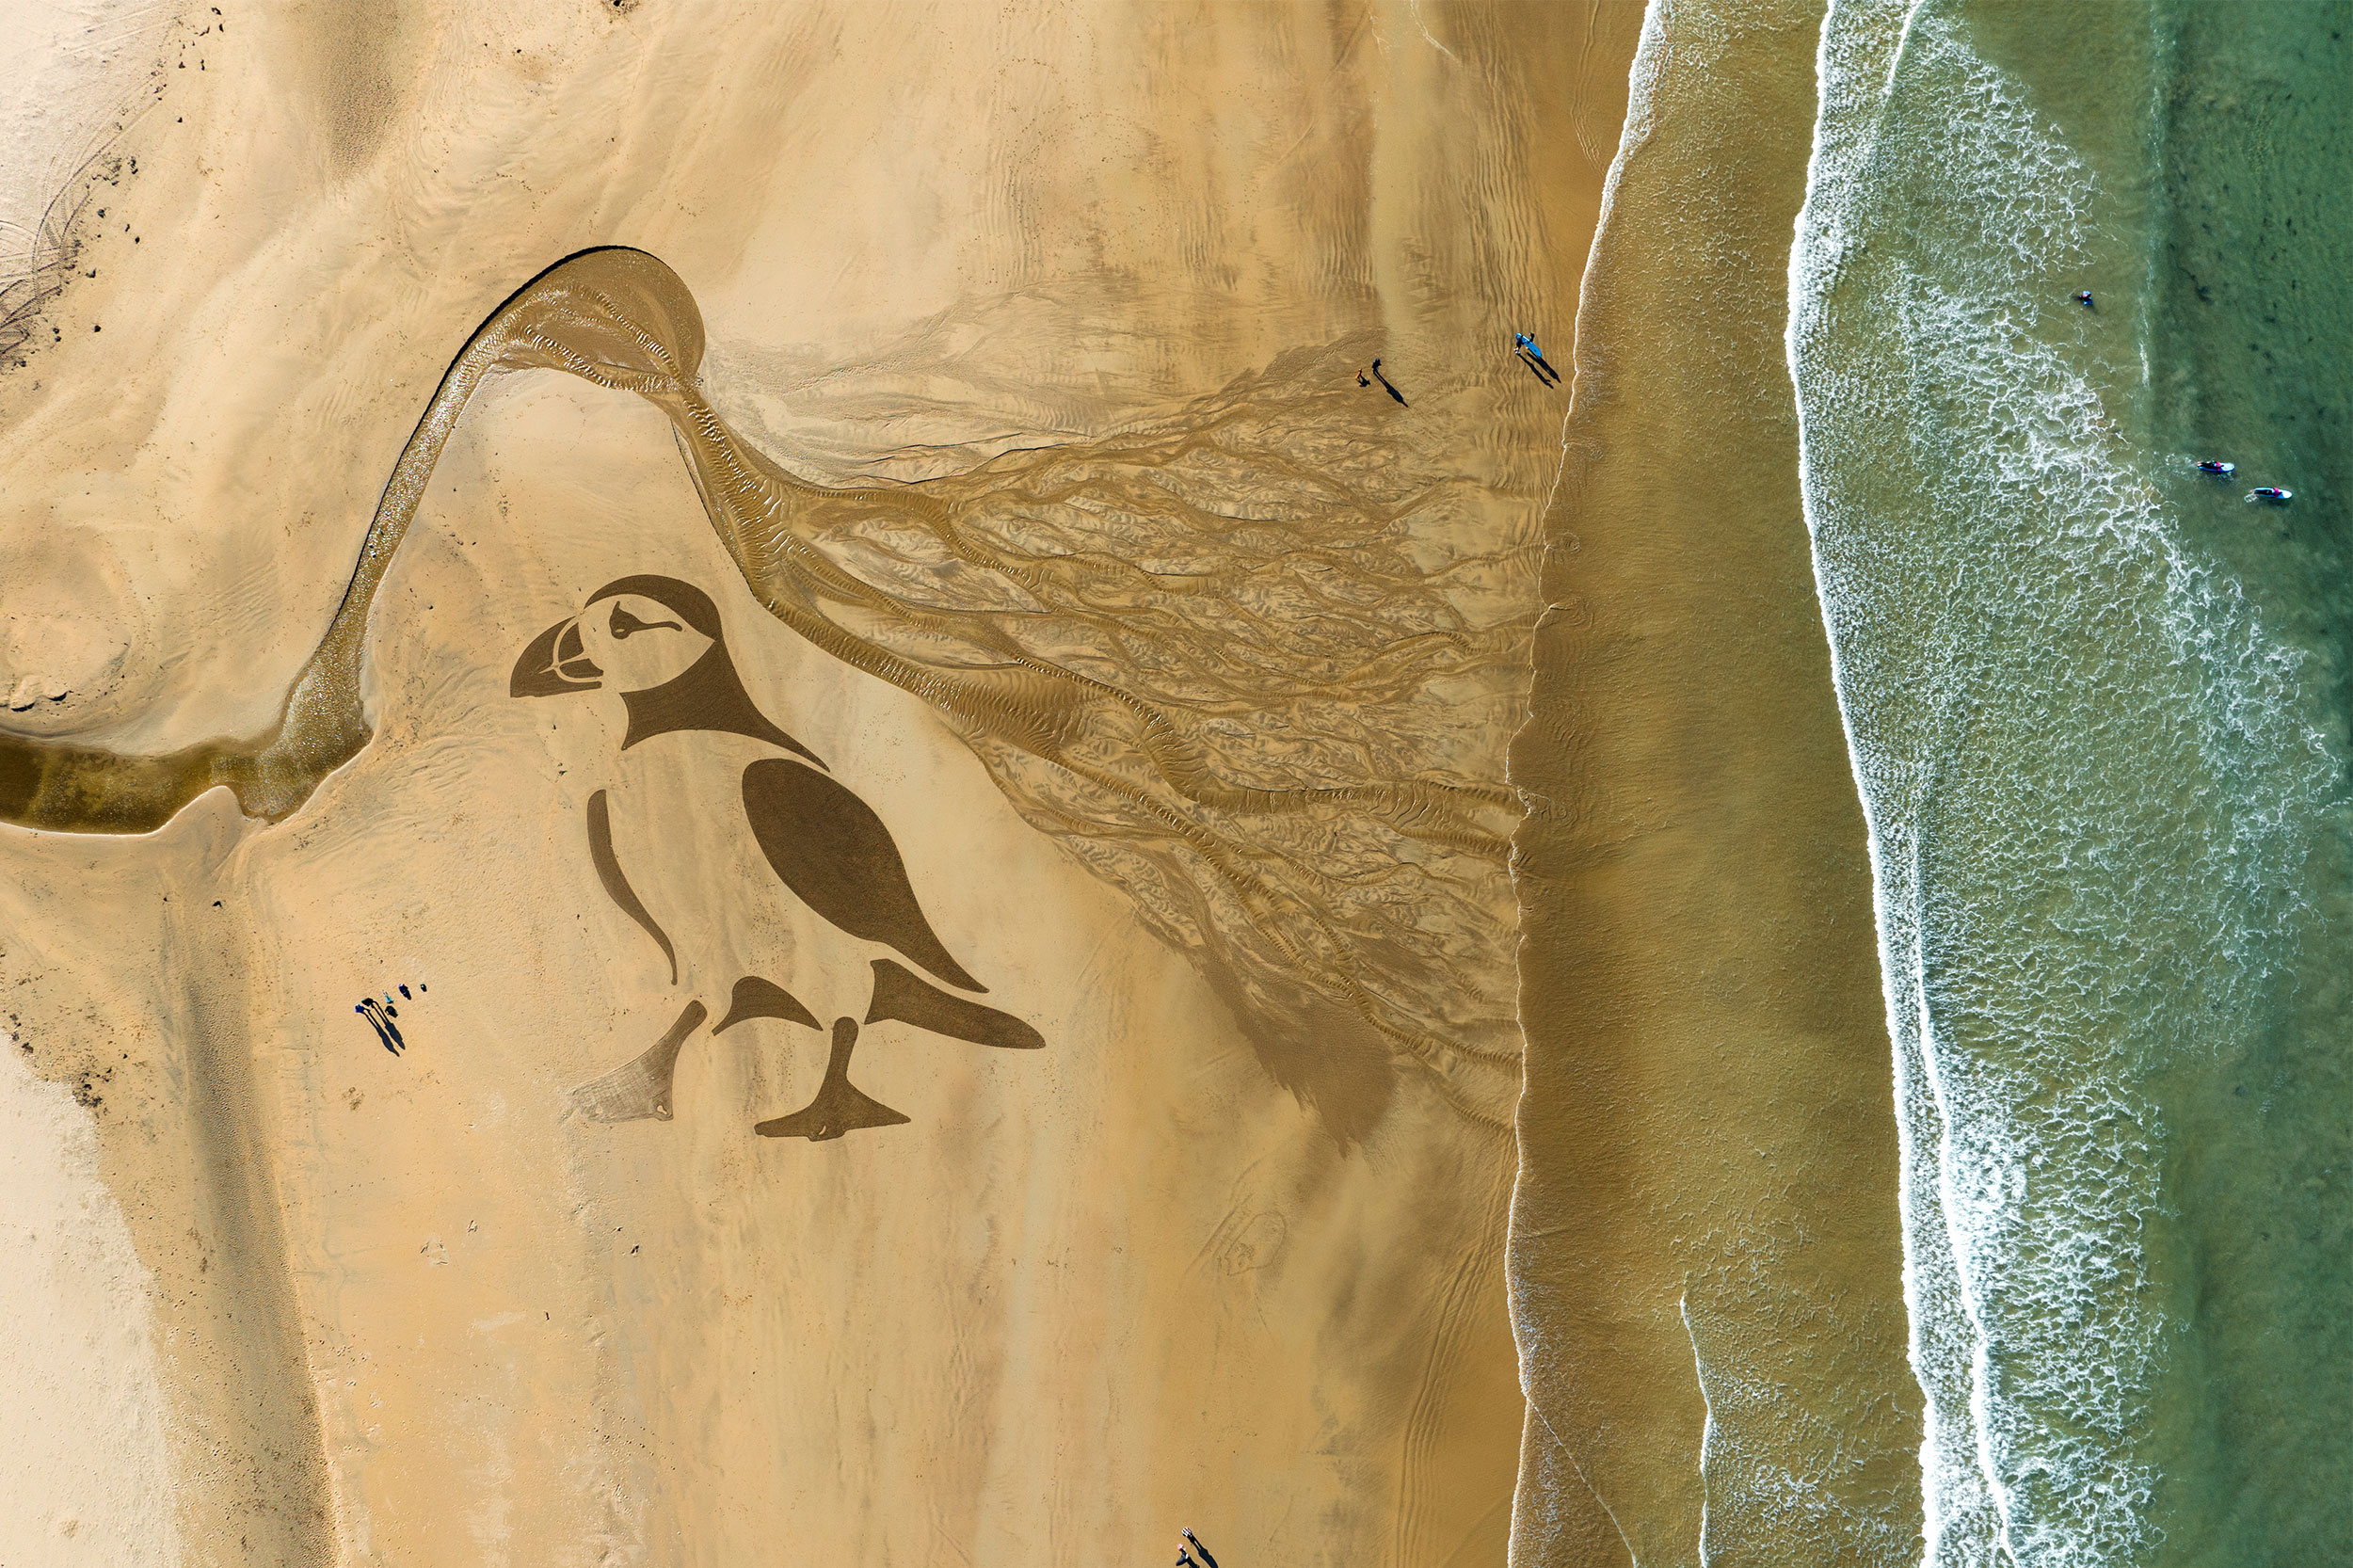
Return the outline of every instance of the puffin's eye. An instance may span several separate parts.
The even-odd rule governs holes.
[[[616,640],[622,640],[635,632],[661,628],[683,630],[679,624],[671,621],[645,622],[631,615],[624,606],[616,604],[612,615],[610,625],[611,635]]]

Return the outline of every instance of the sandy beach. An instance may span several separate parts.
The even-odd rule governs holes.
[[[1292,8],[428,7],[365,29],[321,9],[142,14],[151,59],[91,69],[111,113],[57,132],[27,334],[0,381],[7,712],[0,749],[8,1114],[25,1124],[26,1312],[96,1303],[78,1363],[30,1333],[0,1355],[26,1432],[104,1390],[104,1439],[13,1472],[0,1554],[43,1563],[1089,1562],[1159,1553],[1188,1524],[1227,1560],[1499,1564],[1509,1552],[1527,1410],[1503,1270],[1519,1074],[1505,745],[1518,720],[1566,399],[1509,353],[1531,326],[1562,362],[1639,12],[1395,5],[1354,15]],[[754,1131],[830,1092],[825,1040],[777,1010],[685,1041],[656,1116],[600,1121],[583,1096],[748,972],[820,999],[842,975],[723,810],[626,817],[639,756],[693,774],[610,688],[519,701],[519,660],[608,583],[650,573],[706,594],[744,701],[879,824],[952,968],[931,990],[1032,1031],[1043,1048],[998,1049],[847,1000],[859,1090],[905,1122],[813,1138]],[[464,396],[436,396],[472,333],[548,267],[619,246],[548,286]],[[609,792],[625,871],[667,923],[657,946],[598,858]],[[696,616],[632,599],[647,647]]]
[[[1905,0],[1053,0],[993,7],[929,0],[0,0],[0,1563],[8,1568],[842,1564],[1182,1568],[2240,1567],[2324,1561],[2345,1534],[2347,823],[2345,197],[2353,0],[1919,7]]]

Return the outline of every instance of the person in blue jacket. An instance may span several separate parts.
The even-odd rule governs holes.
[[[1515,353],[1539,375],[1539,379],[1548,385],[1557,384],[1561,378],[1559,373],[1550,366],[1532,336],[1524,332],[1515,333]]]

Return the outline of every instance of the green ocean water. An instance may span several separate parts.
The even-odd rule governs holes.
[[[1808,516],[1859,783],[1871,823],[1902,1128],[1913,1355],[1931,1409],[1923,1463],[1931,1563],[2254,1565],[2353,1561],[2353,840],[2348,825],[2353,640],[2353,7],[2297,0],[2115,0],[2080,6],[1840,3],[1829,20],[1814,184],[1794,263],[1791,356],[1804,427]],[[2257,484],[2292,488],[2284,507],[2247,500]],[[2238,465],[2227,481],[2196,471],[2210,456]]]
[[[2344,818],[2345,742],[2353,718],[2353,6],[2301,0],[2166,0],[2153,7],[2015,8],[1990,13],[1978,37],[2060,119],[2080,118],[2073,143],[2115,168],[2128,216],[2109,240],[2118,261],[2144,271],[2115,296],[2134,300],[2130,356],[2111,348],[2111,374],[2186,548],[2256,609],[2266,640],[2293,654],[2304,719],[2327,741],[2332,787],[2291,893],[2305,910],[2265,932],[2265,996],[2221,1048],[2168,1062],[2150,1081],[2164,1140],[2151,1284],[2169,1302],[2165,1367],[2146,1423],[2157,1561],[2257,1564],[2353,1560],[2353,901]],[[2255,484],[2293,489],[2284,508],[2247,502]],[[2238,465],[2228,481],[2196,472],[2211,456]]]
[[[2151,251],[2152,435],[2163,450],[2237,462],[2236,485],[2169,470],[2169,495],[2188,538],[2261,605],[2274,635],[2302,657],[2300,682],[2329,751],[2331,812],[2297,888],[2312,912],[2279,946],[2283,983],[2233,1050],[2183,1064],[2160,1083],[2172,1137],[2166,1189],[2177,1224],[2185,1314],[2169,1396],[2157,1413],[2169,1430],[2172,1466],[2153,1501],[2169,1561],[2280,1565],[2353,1560],[2353,892],[2345,825],[2346,733],[2353,728],[2353,7],[2285,0],[2167,0],[2156,20],[2163,40],[2159,214]],[[2287,507],[2251,506],[2241,498],[2250,483],[2293,488]]]

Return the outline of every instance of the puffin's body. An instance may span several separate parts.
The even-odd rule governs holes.
[[[742,783],[745,770],[776,757],[774,748],[750,738],[706,732],[679,732],[657,737],[620,753],[605,790],[607,825],[616,860],[651,919],[674,944],[680,988],[721,1007],[739,977],[759,972],[789,989],[818,1017],[862,1016],[868,1000],[870,960],[892,955],[889,950],[858,941],[816,915],[774,873],[750,829]]]
[[[523,651],[509,683],[514,696],[552,696],[611,684],[621,692],[631,721],[612,776],[586,803],[588,851],[606,892],[661,950],[688,1001],[668,1032],[640,1058],[573,1092],[576,1102],[593,1120],[668,1119],[675,1060],[686,1040],[715,1012],[714,1034],[759,1017],[831,1036],[825,1084],[804,1111],[757,1125],[762,1135],[829,1139],[855,1128],[906,1121],[848,1083],[848,1061],[864,1027],[892,1022],[993,1047],[1033,1048],[1044,1043],[1026,1023],[969,999],[984,990],[942,945],[925,919],[887,826],[806,747],[764,717],[744,692],[725,648],[714,605],[697,589],[671,578],[632,577],[606,585],[577,616],[551,628]]]

